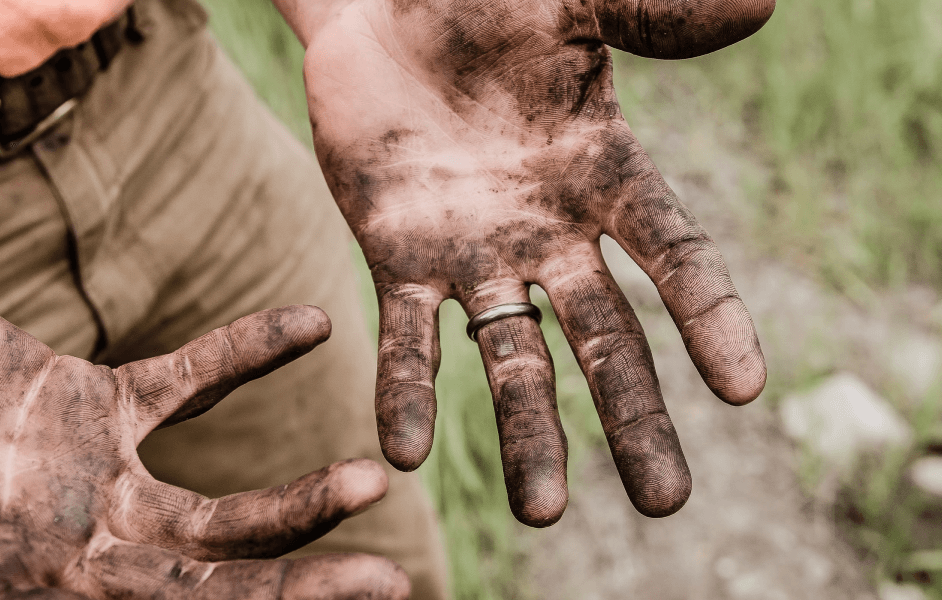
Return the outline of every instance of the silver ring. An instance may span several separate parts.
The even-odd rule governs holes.
[[[483,327],[489,324],[502,319],[514,316],[527,316],[531,317],[539,324],[542,319],[542,314],[539,308],[533,304],[528,302],[499,305],[482,311],[473,316],[468,322],[466,331],[469,337],[476,342],[476,333]]]

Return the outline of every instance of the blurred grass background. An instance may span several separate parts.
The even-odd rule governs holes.
[[[834,0],[822,3],[805,0],[780,0],[771,21],[756,36],[709,56],[670,64],[676,78],[703,96],[703,102],[725,118],[743,122],[752,135],[754,148],[773,171],[769,186],[753,190],[751,200],[760,210],[755,216],[756,242],[766,241],[767,249],[813,269],[837,289],[854,294],[869,288],[918,282],[942,287],[942,167],[942,0],[914,0],[903,3],[886,0]],[[622,56],[617,67],[634,81],[664,69],[663,63]],[[625,112],[646,108],[633,106],[632,86],[623,86],[619,97]]]
[[[942,37],[942,0],[830,0],[781,0],[771,21],[755,36],[735,46],[706,57],[671,64],[620,55],[616,61],[616,80],[624,112],[659,109],[641,105],[638,90],[665,68],[716,113],[703,117],[740,122],[750,133],[750,147],[771,172],[767,181],[748,191],[753,208],[751,245],[806,268],[833,289],[864,303],[874,290],[917,283],[942,290]],[[420,471],[440,511],[449,550],[452,585],[461,600],[508,599],[527,595],[513,579],[521,555],[506,498],[488,389],[476,348],[462,333],[466,318],[453,302],[442,307],[443,364],[438,381],[440,403],[435,445],[431,457]],[[212,30],[261,95],[299,138],[310,144],[301,71],[303,51],[268,0],[202,0],[212,14]],[[556,359],[560,409],[573,454],[570,471],[586,449],[604,444],[585,384],[548,309],[546,337]],[[875,520],[896,513],[884,533],[895,545],[881,565],[891,565],[911,547],[891,492],[902,471],[875,466],[869,487],[881,499],[872,510]],[[375,319],[375,301],[362,258],[360,264],[369,318]]]

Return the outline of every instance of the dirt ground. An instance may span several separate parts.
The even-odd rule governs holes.
[[[636,309],[650,339],[665,398],[694,477],[694,494],[677,515],[655,521],[638,515],[628,501],[609,455],[598,452],[570,470],[572,493],[568,509],[560,523],[546,530],[522,530],[529,596],[549,600],[674,600],[876,599],[868,573],[834,529],[829,503],[807,497],[798,481],[799,450],[782,434],[778,416],[763,398],[742,409],[723,405],[702,383],[652,285],[612,243],[605,249],[610,265]],[[741,124],[720,122],[675,90],[662,93],[664,110],[641,118],[631,126],[670,184],[716,239],[739,289],[756,322],[771,371],[802,361],[825,370],[832,365],[866,372],[870,380],[889,381],[894,375],[886,357],[899,334],[899,315],[926,314],[937,299],[925,290],[905,290],[863,309],[822,290],[807,273],[751,248],[748,227],[752,208],[745,203],[743,188],[769,176],[755,158]],[[910,322],[911,335],[931,335]]]

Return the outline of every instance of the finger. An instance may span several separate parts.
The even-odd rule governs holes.
[[[742,40],[759,30],[770,19],[775,7],[775,0],[702,0],[698,2],[689,2],[682,0],[595,0],[595,14],[602,41],[612,46],[640,56],[665,59],[679,59],[697,56],[712,52]]]
[[[529,316],[514,316],[497,321],[480,328],[476,335],[494,402],[506,488],[512,512],[521,523],[536,527],[552,525],[561,517],[568,503],[567,474],[567,442],[557,411],[554,367],[538,323]]]
[[[240,385],[263,376],[308,352],[330,336],[330,321],[320,308],[309,306],[289,306],[259,312],[242,318],[225,327],[213,330],[170,354],[127,364],[116,370],[117,386],[125,402],[139,441],[157,425],[168,425],[188,419],[203,413]]]
[[[596,247],[595,258],[590,264],[562,265],[546,283],[545,288],[562,328],[585,375],[617,468],[629,497],[639,512],[650,517],[668,516],[681,508],[691,493],[691,477],[676,433],[665,408],[654,367],[653,359],[642,328],[633,310],[608,272]]]
[[[120,541],[105,534],[92,540],[85,558],[77,567],[84,584],[98,597],[138,599],[165,598],[169,600],[214,600],[234,598],[249,600],[350,600],[368,598],[383,600],[399,600],[407,598],[409,593],[408,579],[400,567],[387,559],[362,554],[313,556],[296,560],[260,561],[239,561],[215,563],[200,562],[164,549]]]
[[[667,185],[635,139],[631,135],[627,170],[633,172],[622,192],[622,202],[612,214],[611,222],[606,230],[650,277],[657,287],[661,297],[679,330],[692,360],[705,382],[719,398],[732,405],[742,405],[756,398],[763,389],[766,378],[765,362],[751,317],[733,285],[726,266],[714,242]]]
[[[380,314],[376,395],[376,413],[380,443],[386,459],[397,469],[410,472],[420,466],[431,451],[436,411],[436,400],[434,384],[441,357],[438,327],[438,307],[441,301],[440,296],[420,286],[404,285],[378,288],[379,310]]]
[[[211,500],[193,492],[159,482],[145,474],[124,476],[116,485],[116,499],[111,516],[112,532],[126,539],[171,549],[200,560],[227,560],[245,558],[273,558],[299,548],[322,536],[347,518],[377,502],[383,497],[388,486],[387,476],[380,465],[365,459],[357,459],[334,464],[282,486],[236,494]]]

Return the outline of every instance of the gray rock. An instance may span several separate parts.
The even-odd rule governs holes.
[[[839,373],[830,377],[815,388],[803,394],[797,394],[786,397],[781,404],[780,412],[786,434],[806,444],[815,454],[840,471],[844,471],[852,465],[856,457],[865,452],[891,446],[905,446],[912,440],[912,429],[893,409],[890,405],[853,374]]]
[[[921,458],[914,462],[910,469],[910,476],[914,484],[927,493],[940,497],[942,497],[942,456],[929,456]]]
[[[895,340],[890,345],[889,366],[894,376],[904,387],[910,399],[917,402],[922,400],[938,380],[942,361],[942,348],[936,338],[913,332]]]

